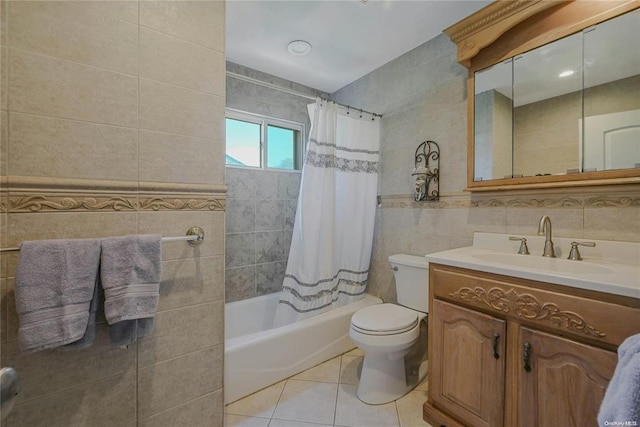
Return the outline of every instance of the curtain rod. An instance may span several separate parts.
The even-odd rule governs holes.
[[[236,73],[230,71],[226,71],[226,75],[233,78],[251,83],[300,97],[315,101],[318,97],[305,94],[299,91],[292,89],[284,88],[280,86]],[[348,105],[344,105],[332,100],[325,98],[319,97],[324,101],[333,103],[348,110],[351,110],[372,115],[374,117],[382,117],[382,115],[357,108]]]
[[[346,109],[348,113],[350,110],[371,115],[373,118],[378,117],[382,119],[383,115],[372,112],[358,108],[353,107],[348,105],[345,105],[329,99],[324,98],[320,98],[321,100],[326,102],[330,102],[337,105],[341,108]]]

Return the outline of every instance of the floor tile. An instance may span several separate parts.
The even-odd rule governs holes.
[[[225,418],[224,427],[268,427],[270,419],[264,418],[249,417],[237,415],[229,414],[225,414]]]
[[[302,380],[337,383],[340,376],[340,371],[341,357],[339,356],[328,361],[318,365],[292,377],[293,380]]]
[[[393,402],[381,405],[368,405],[360,401],[356,395],[357,386],[349,384],[340,384],[338,392],[338,399],[336,407],[335,425],[351,427],[399,427],[399,422],[395,403]]]
[[[397,410],[401,427],[430,427],[430,425],[423,420],[423,405],[427,398],[427,391],[418,391],[414,390],[396,401]]]
[[[335,411],[337,388],[338,384],[295,380],[287,380],[286,384],[273,416],[275,419],[307,422],[325,424],[333,424]]]
[[[332,424],[323,424],[309,423],[294,421],[280,420],[276,419],[272,419],[268,427],[332,427]]]
[[[344,356],[364,356],[364,351],[357,347],[348,352],[344,353]]]
[[[285,380],[271,386],[230,404],[225,408],[225,412],[230,414],[254,417],[271,418],[281,395],[285,385]]]
[[[359,380],[359,375],[362,367],[362,363],[364,358],[361,356],[352,356],[342,355],[342,361],[340,371],[340,378],[339,382],[347,384],[358,384]]]
[[[417,385],[414,389],[414,390],[423,391],[428,391],[428,385],[427,378],[428,380],[428,376],[429,375],[425,376],[421,383]]]

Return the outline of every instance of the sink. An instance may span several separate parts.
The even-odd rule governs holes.
[[[602,266],[583,261],[573,261],[562,259],[528,255],[521,255],[502,253],[479,253],[470,255],[479,261],[497,263],[514,267],[523,267],[561,273],[584,274],[609,274],[614,271]]]

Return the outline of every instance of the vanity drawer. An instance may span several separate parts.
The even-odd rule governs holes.
[[[463,305],[503,318],[515,320],[519,323],[532,325],[559,333],[617,346],[627,337],[640,332],[640,300],[626,299],[629,304],[622,305],[611,301],[621,301],[620,297],[577,289],[571,293],[566,292],[569,288],[555,285],[539,282],[430,263],[430,281],[433,297]]]

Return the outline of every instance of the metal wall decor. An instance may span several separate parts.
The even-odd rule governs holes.
[[[414,192],[414,201],[435,201],[439,200],[439,160],[440,156],[438,143],[432,141],[425,141],[418,146],[415,153],[415,166],[412,175],[415,179]]]

